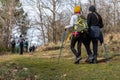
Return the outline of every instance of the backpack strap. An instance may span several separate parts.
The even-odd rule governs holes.
[[[96,17],[99,22],[99,18],[98,15],[94,12],[93,13]]]
[[[96,17],[98,21],[97,20],[97,24],[100,24],[99,20],[99,16],[94,12],[93,13]],[[100,27],[100,26],[99,25],[99,27]]]

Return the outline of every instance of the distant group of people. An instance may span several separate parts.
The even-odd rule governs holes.
[[[34,46],[30,46],[29,50],[30,52],[34,52],[35,50],[35,46],[33,45]]]
[[[12,53],[19,52],[20,55],[24,54],[22,53],[24,52],[28,52],[28,49],[30,53],[31,52],[34,52],[35,50],[35,46],[34,45],[29,47],[29,49],[28,48],[28,41],[23,38],[21,34],[19,38],[17,43],[14,38],[11,42],[11,49]]]
[[[103,36],[101,30],[100,32],[100,28],[104,27],[103,26],[103,22],[101,16],[100,17],[99,13],[96,12],[96,10],[95,5],[94,7],[93,5],[89,7],[89,9],[90,13],[87,16],[86,23],[88,25],[84,25],[86,24],[84,23],[86,21],[81,22],[82,21],[84,16],[81,14],[81,10],[80,6],[75,6],[74,11],[74,16],[73,14],[70,21],[70,25],[66,26],[65,25],[65,30],[71,27],[73,27],[73,31],[71,41],[71,46],[70,44],[71,49],[74,54],[76,58],[75,62],[73,63],[78,64],[80,63],[78,62],[82,59],[81,56],[81,44],[83,43],[86,49],[88,57],[86,60],[86,62],[92,63],[96,64],[97,63],[98,47],[98,41],[100,41],[102,45],[103,41]],[[79,27],[84,27],[84,28],[86,27],[87,29],[88,30],[81,29],[77,30],[78,28]],[[93,45],[93,51],[91,50],[90,45],[91,41]],[[77,49],[75,49],[75,45],[77,44]],[[78,19],[81,18],[81,20]]]

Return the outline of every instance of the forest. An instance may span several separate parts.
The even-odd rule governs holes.
[[[6,50],[10,48],[10,40],[14,38],[18,38],[14,35],[17,34],[21,34],[26,38],[28,39],[27,36],[28,30],[32,28],[34,28],[40,31],[39,35],[37,35],[38,39],[38,44],[40,40],[41,42],[41,44],[54,43],[56,43],[61,40],[61,37],[64,31],[64,27],[69,24],[70,18],[70,17],[73,13],[73,9],[75,5],[80,5],[82,9],[82,14],[87,17],[87,15],[89,12],[88,8],[89,8],[90,5],[95,5],[97,9],[97,12],[100,13],[103,19],[104,25],[103,31],[105,35],[115,33],[115,34],[119,34],[120,29],[119,25],[120,25],[120,3],[119,5],[120,1],[118,0],[89,0],[86,2],[82,3],[82,1],[80,0],[71,0],[68,2],[64,0],[52,0],[48,1],[44,0],[6,0],[0,0],[1,5],[0,8],[1,13],[0,14],[0,36],[1,38],[0,43],[1,47],[0,50]],[[34,11],[37,17],[33,20],[30,19],[28,14],[30,13],[28,12],[26,12],[22,4],[30,6],[34,9],[35,9]],[[17,33],[13,33],[13,29],[18,31],[15,32]],[[32,38],[33,36],[32,37],[30,36],[29,38]],[[32,40],[28,41],[31,42],[31,41]]]

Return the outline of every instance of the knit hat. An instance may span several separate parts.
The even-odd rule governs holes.
[[[94,12],[96,11],[95,5],[94,7],[93,5],[89,7],[89,11]]]
[[[81,10],[80,5],[79,7],[78,5],[74,7],[74,13],[78,13],[82,11]]]

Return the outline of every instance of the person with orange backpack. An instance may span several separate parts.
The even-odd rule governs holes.
[[[88,57],[88,59],[92,60],[93,59],[92,54],[91,52],[90,54],[90,47],[88,46],[89,42],[89,38],[87,32],[87,22],[84,17],[83,15],[82,17],[81,11],[81,7],[77,5],[77,6],[74,7],[74,16],[73,14],[70,21],[70,25],[66,26],[65,25],[65,30],[72,27],[73,29],[73,31],[71,41],[70,47],[76,58],[75,62],[73,63],[78,64],[80,63],[78,62],[82,59],[81,56],[81,44],[83,43],[87,51]],[[77,44],[77,49],[75,49],[75,45]]]

